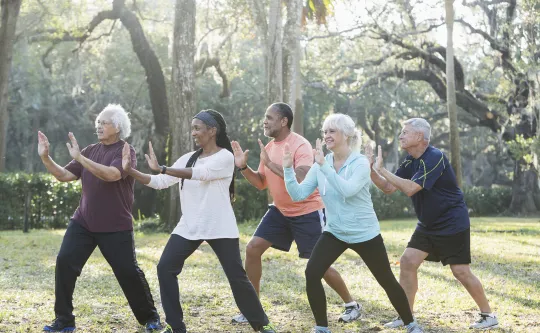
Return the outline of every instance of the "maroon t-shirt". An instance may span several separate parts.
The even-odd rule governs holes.
[[[125,142],[121,140],[108,146],[100,143],[90,145],[82,150],[81,154],[87,158],[102,165],[116,167],[121,173],[121,179],[113,182],[107,182],[100,179],[84,168],[79,162],[73,160],[64,168],[82,180],[82,195],[79,206],[73,215],[72,219],[91,232],[112,232],[133,230],[132,215],[132,209],[134,198],[134,178],[126,174],[122,167],[122,150]],[[136,167],[136,156],[134,148],[130,145],[132,166]]]

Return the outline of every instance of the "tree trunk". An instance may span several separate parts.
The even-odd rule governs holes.
[[[532,166],[528,164],[522,159],[515,162],[514,173],[514,180],[512,186],[512,198],[509,209],[511,213],[519,215],[525,215],[537,212],[540,207],[537,207],[536,200],[539,194],[538,185],[538,177]]]
[[[266,94],[268,105],[277,102],[283,101],[283,82],[282,59],[282,0],[271,0],[269,10],[268,36],[266,46]]]
[[[303,8],[301,0],[287,0],[287,19],[284,36],[285,41],[284,54],[284,71],[283,75],[284,81],[284,97],[288,104],[292,107],[294,116],[293,131],[303,136],[303,114],[302,91],[301,73],[300,69],[301,47],[299,38],[301,33],[301,18]]]
[[[181,156],[193,150],[192,138],[190,134],[191,126],[191,120],[195,113],[196,104],[195,101],[195,79],[194,62],[195,50],[196,0],[176,0],[175,19],[173,42],[173,52],[172,73],[171,104],[170,128],[172,129],[169,141],[169,162],[171,164]],[[168,225],[171,227],[177,223],[181,214],[179,200],[179,193],[178,189],[175,185],[170,191]]]
[[[457,115],[455,83],[454,57],[453,40],[453,33],[454,13],[453,4],[454,0],[445,0],[446,17],[447,37],[446,60],[447,101],[447,107],[450,124],[450,136],[451,158],[451,163],[457,178],[458,186],[462,187],[462,177],[460,151],[460,142]]]
[[[0,172],[4,172],[5,168],[5,163],[8,122],[9,121],[7,108],[8,104],[8,82],[12,56],[14,40],[16,31],[16,25],[20,10],[22,0],[0,0],[1,12],[0,39]]]

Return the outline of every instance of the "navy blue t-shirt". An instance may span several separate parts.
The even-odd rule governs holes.
[[[470,224],[468,212],[463,193],[458,186],[455,174],[446,156],[439,149],[429,146],[419,159],[415,159],[409,154],[394,174],[402,178],[412,180],[423,188],[411,197],[418,220],[417,231],[435,235],[449,235],[461,232],[469,228]]]

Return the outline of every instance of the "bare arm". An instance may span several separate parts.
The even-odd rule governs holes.
[[[375,185],[382,190],[385,194],[389,194],[399,190],[405,194],[410,197],[420,191],[422,187],[416,183],[410,180],[399,177],[385,169],[383,166],[382,150],[380,146],[378,146],[378,155],[374,164],[372,164],[371,178]],[[375,169],[375,172],[372,170]]]
[[[392,186],[395,189],[389,193],[393,193],[396,189],[399,190],[405,194],[410,197],[420,191],[422,187],[416,183],[410,180],[399,177],[390,172],[384,168],[377,171],[385,179],[387,183],[386,188],[389,188],[388,185]],[[383,190],[384,193],[390,194],[388,193]]]
[[[53,161],[49,154],[49,147],[50,145],[47,138],[43,133],[39,131],[38,134],[38,153],[44,165],[50,174],[51,173],[59,182],[67,182],[77,180],[77,176],[72,173],[59,165]]]
[[[70,132],[68,135],[70,139],[71,143],[66,143],[67,147],[72,158],[81,164],[84,168],[90,172],[95,176],[100,179],[104,181],[111,182],[117,181],[121,179],[122,175],[119,169],[113,166],[108,166],[100,164],[89,159],[81,154],[78,144],[74,135]]]
[[[63,182],[68,182],[72,181],[77,180],[77,178],[74,174],[67,170],[63,167],[59,165],[55,162],[48,155],[40,158],[47,169],[58,181]]]

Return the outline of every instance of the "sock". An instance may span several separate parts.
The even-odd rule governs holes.
[[[359,304],[355,301],[352,301],[352,302],[344,304],[345,307],[357,306],[355,305]]]
[[[485,312],[481,312],[482,315],[486,315],[493,318],[495,317],[495,314],[492,312],[489,313]]]

